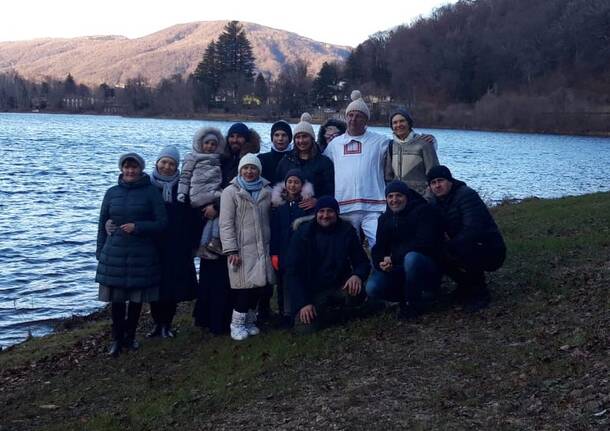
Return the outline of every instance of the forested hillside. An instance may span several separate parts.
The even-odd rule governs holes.
[[[451,121],[487,124],[491,127],[510,127],[513,120],[515,127],[530,126],[522,122],[545,121],[554,113],[562,115],[563,121],[585,121],[602,126],[610,121],[610,2],[606,0],[464,0],[437,9],[432,15],[388,32],[378,33],[356,48],[346,63],[346,77],[352,82],[367,86],[369,93],[384,94],[414,106],[432,123]],[[472,110],[458,104],[475,104]]]

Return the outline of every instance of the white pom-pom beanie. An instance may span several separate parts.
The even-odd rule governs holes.
[[[346,109],[346,115],[352,111],[358,111],[362,113],[369,119],[370,117],[370,112],[368,107],[364,101],[361,94],[359,90],[354,90],[351,94],[352,101]]]
[[[312,118],[309,113],[306,112],[301,115],[300,121],[295,127],[293,132],[293,136],[295,136],[299,133],[304,133],[309,134],[315,143],[315,136],[313,127],[311,124]]]
[[[241,170],[241,168],[247,165],[252,165],[258,168],[259,173],[259,175],[262,170],[262,166],[260,161],[258,157],[255,155],[251,153],[246,153],[240,160],[238,166],[238,175]]]

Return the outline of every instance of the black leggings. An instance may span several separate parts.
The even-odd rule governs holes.
[[[140,315],[142,306],[142,303],[138,303],[129,301],[126,306],[126,302],[112,302],[111,308],[112,322],[112,334],[114,340],[121,340],[125,338],[130,339],[134,338]]]
[[[233,301],[235,310],[241,313],[245,313],[249,311],[248,310],[256,308],[260,296],[261,288],[252,288],[248,289],[232,289]]]

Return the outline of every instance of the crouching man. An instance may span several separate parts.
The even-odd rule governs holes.
[[[443,232],[439,213],[418,194],[401,181],[393,181],[387,185],[385,190],[387,210],[379,217],[375,245],[372,249],[372,259],[375,269],[367,283],[366,290],[368,297],[399,302],[400,307],[398,315],[398,319],[413,319],[423,311],[422,294],[425,290],[434,294],[439,290],[441,271],[438,260],[443,241]]]
[[[443,249],[442,261],[443,271],[457,283],[457,288],[453,294],[454,301],[464,304],[465,311],[474,312],[489,305],[490,294],[485,281],[485,271],[495,271],[501,267],[506,257],[506,247],[502,236],[489,210],[476,191],[468,187],[464,182],[454,179],[449,169],[444,165],[432,167],[427,175],[430,188],[434,196],[434,203],[440,210],[443,217],[443,227],[446,238]]]
[[[290,294],[296,332],[309,333],[318,329],[323,325],[337,319],[337,312],[341,313],[344,306],[363,304],[365,297],[363,285],[370,271],[370,263],[355,230],[350,223],[339,218],[339,206],[336,200],[329,196],[323,196],[316,202],[314,218],[300,225],[291,239],[286,265],[286,280]]]

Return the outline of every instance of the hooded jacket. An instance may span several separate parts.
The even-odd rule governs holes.
[[[300,201],[314,196],[314,190],[312,184],[306,181],[302,188],[301,195],[301,199],[294,201],[287,201],[285,198],[285,183],[277,183],[272,190],[271,231],[270,254],[279,256],[279,263],[280,271],[285,270],[285,262],[293,233],[295,224],[304,217],[312,214],[313,208],[306,211],[299,207]]]
[[[443,234],[442,221],[438,210],[429,204],[415,191],[409,190],[407,197],[407,203],[404,209],[396,214],[388,207],[384,213],[379,217],[376,236],[376,242],[371,251],[373,265],[380,271],[379,264],[385,256],[390,256],[394,267],[402,269],[404,257],[410,252],[417,252],[433,258],[438,258],[443,245]]]
[[[270,232],[270,215],[271,193],[269,182],[263,179],[263,186],[256,200],[249,192],[240,187],[237,179],[233,179],[223,191],[220,202],[220,216],[219,220],[220,234],[223,250],[226,254],[238,253],[241,259],[241,264],[236,267],[229,265],[229,278],[232,289],[245,289],[265,286],[275,282],[275,274],[272,266],[269,252]]]
[[[222,155],[225,154],[225,142],[224,138],[218,129],[211,127],[205,127],[198,130],[193,139],[192,147],[193,151],[185,156],[181,172],[178,189],[178,194],[188,195],[192,207],[200,207],[214,202],[220,195],[222,191],[222,176],[221,167]],[[216,136],[218,143],[217,147],[214,153],[203,153],[202,147],[203,145],[202,139],[208,134],[212,134]]]
[[[229,145],[228,144],[228,136],[226,140],[227,143],[222,162],[222,169],[223,183],[222,181],[223,189],[233,179],[238,175],[238,167],[240,159],[246,154],[250,153],[255,154],[260,153],[260,145],[261,139],[259,134],[254,129],[250,128],[249,130],[250,134],[249,140],[246,141],[240,149],[239,153],[232,153]]]

